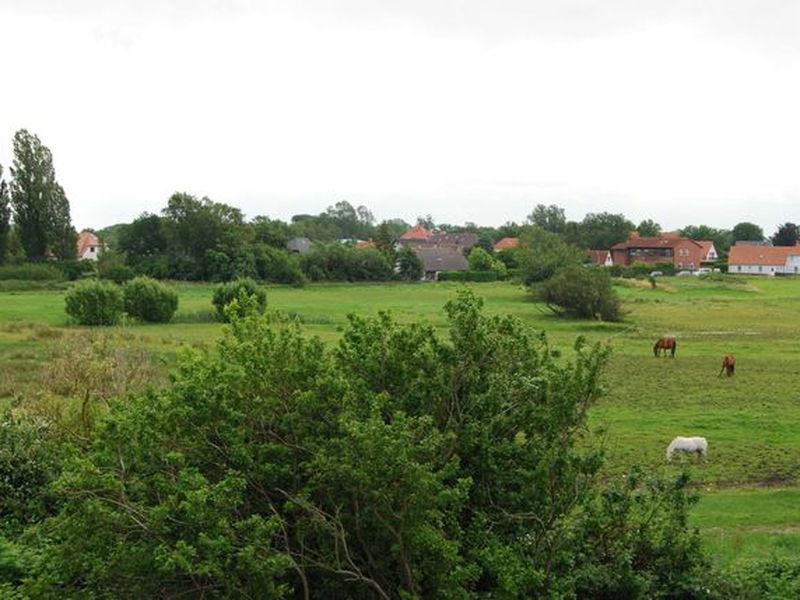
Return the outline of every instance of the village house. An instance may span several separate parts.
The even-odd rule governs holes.
[[[478,243],[478,235],[473,233],[465,233],[453,234],[440,231],[431,231],[421,225],[417,225],[404,233],[400,236],[397,242],[398,247],[447,247],[456,248],[466,254]]]
[[[288,240],[286,247],[289,252],[304,254],[310,251],[312,247],[312,242],[309,238],[305,237],[296,237]]]
[[[450,246],[439,247],[435,246],[420,246],[412,248],[422,261],[423,267],[424,279],[430,281],[434,281],[438,279],[439,273],[447,271],[469,271],[469,265],[467,260],[463,253],[458,248]]]
[[[728,260],[728,272],[734,274],[749,274],[773,276],[777,274],[800,274],[800,245],[792,246],[763,246],[741,245],[737,244],[730,249]]]
[[[700,267],[705,257],[703,247],[699,242],[678,236],[674,234],[668,234],[657,237],[640,237],[634,234],[629,240],[612,246],[610,250],[611,258],[614,265],[629,265],[637,262],[646,263],[670,262],[679,270],[696,270]]]
[[[505,237],[500,240],[494,244],[494,251],[498,252],[519,246],[519,238],[515,237]]]
[[[714,262],[719,259],[719,256],[713,241],[709,240],[699,240],[697,241],[702,247],[703,250],[702,257],[703,255],[702,262]]]
[[[97,235],[93,232],[89,230],[82,230],[78,237],[77,246],[77,257],[81,260],[97,260],[102,253],[104,248],[103,244]]]

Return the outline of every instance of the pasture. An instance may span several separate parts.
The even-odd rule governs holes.
[[[647,282],[619,281],[616,288],[625,301],[626,321],[614,324],[558,319],[518,286],[506,283],[472,284],[477,294],[485,299],[488,313],[510,313],[547,332],[551,343],[568,354],[576,335],[611,344],[613,353],[606,377],[608,394],[590,413],[590,430],[596,442],[602,443],[608,456],[607,477],[618,477],[632,464],[644,465],[649,471],[670,474],[687,467],[702,496],[693,517],[719,562],[778,554],[795,554],[800,548],[800,487],[794,487],[800,475],[800,279],[701,280],[694,278],[661,278],[654,290]],[[273,286],[268,289],[268,307],[299,318],[308,332],[330,342],[337,340],[348,313],[371,314],[388,309],[401,321],[423,321],[441,329],[445,324],[442,305],[454,296],[458,283],[428,284],[329,284],[297,288]],[[68,323],[63,307],[63,290],[0,292],[0,405],[33,396],[41,382],[41,367],[64,337],[80,329]],[[212,347],[223,326],[212,320],[210,285],[178,284],[181,305],[173,322],[167,325],[126,324],[106,331],[117,344],[144,348],[168,370],[181,346]],[[679,456],[668,466],[663,452],[676,435],[707,437],[710,451],[706,462]],[[662,335],[674,335],[678,342],[676,359],[653,357],[653,342]],[[724,354],[736,354],[736,374],[733,378],[717,377]]]

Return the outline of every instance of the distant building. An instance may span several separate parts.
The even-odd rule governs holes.
[[[365,248],[376,249],[377,247],[375,243],[376,242],[369,240],[371,241],[357,241],[356,243],[356,247],[361,248]]]
[[[800,274],[800,245],[792,246],[764,246],[742,245],[737,244],[730,249],[728,260],[728,272],[734,274],[748,274],[772,276],[778,274]]]
[[[734,245],[737,246],[762,246],[760,247],[768,246],[772,246],[772,240],[766,239],[759,241],[754,241],[744,240],[736,241]]]
[[[702,262],[713,262],[719,259],[719,256],[713,241],[709,240],[698,240],[697,242],[702,246],[703,250],[703,255]]]
[[[310,251],[312,246],[312,243],[310,239],[305,237],[295,237],[288,241],[286,246],[289,251],[302,254],[306,253]]]
[[[703,246],[696,241],[669,234],[656,237],[643,237],[633,236],[627,241],[612,246],[610,250],[612,260],[614,265],[628,265],[638,262],[647,263],[668,262],[673,263],[677,269],[694,270],[700,268],[704,255]]]
[[[413,248],[414,252],[418,255],[423,264],[424,280],[434,281],[438,279],[439,273],[446,271],[468,271],[469,267],[468,262],[463,253],[458,248],[452,247],[418,246]]]
[[[104,245],[96,234],[88,230],[82,230],[78,237],[77,246],[77,257],[81,260],[97,260],[104,250]]]
[[[515,237],[505,237],[500,240],[494,244],[494,248],[495,252],[499,252],[508,249],[516,247],[519,245],[519,238]]]
[[[425,246],[436,247],[446,247],[457,248],[466,254],[478,243],[478,235],[473,233],[463,233],[455,234],[438,231],[429,230],[420,224],[410,229],[401,235],[397,242],[398,247],[419,247]]]

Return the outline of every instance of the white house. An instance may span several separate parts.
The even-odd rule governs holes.
[[[792,246],[744,246],[736,245],[731,247],[728,262],[728,272],[734,274],[750,274],[771,276],[777,274],[800,274],[800,245]]]
[[[103,251],[103,244],[96,234],[88,230],[84,230],[79,235],[77,245],[77,253],[78,259],[97,260],[100,255]]]

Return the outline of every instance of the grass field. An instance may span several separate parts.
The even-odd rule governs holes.
[[[650,471],[671,474],[688,467],[702,495],[693,517],[718,561],[800,552],[800,487],[794,487],[800,476],[800,392],[800,279],[753,279],[717,282],[686,278],[662,278],[654,290],[646,282],[626,281],[617,286],[628,312],[625,323],[613,324],[558,319],[540,304],[531,301],[524,289],[507,283],[473,284],[490,313],[513,313],[537,328],[546,330],[553,344],[568,349],[577,335],[610,343],[614,350],[606,379],[608,394],[590,413],[590,428],[600,435],[608,456],[608,476],[618,475],[634,463],[645,465]],[[440,328],[445,325],[442,305],[454,295],[460,284],[429,284],[316,285],[301,289],[275,286],[268,291],[270,307],[299,317],[308,331],[330,342],[338,337],[349,313],[374,314],[379,310],[390,310],[402,321],[423,321]],[[0,403],[34,393],[41,380],[40,368],[62,337],[79,328],[69,325],[63,309],[63,290],[0,293]],[[181,303],[174,322],[168,325],[125,324],[112,331],[121,344],[142,346],[169,365],[182,345],[212,345],[221,333],[221,325],[210,319],[211,286],[179,284]],[[708,462],[666,465],[663,449],[675,435],[703,435],[710,441]],[[653,357],[652,342],[663,333],[678,336],[677,359]],[[730,379],[717,376],[723,354],[737,355],[737,375]]]

